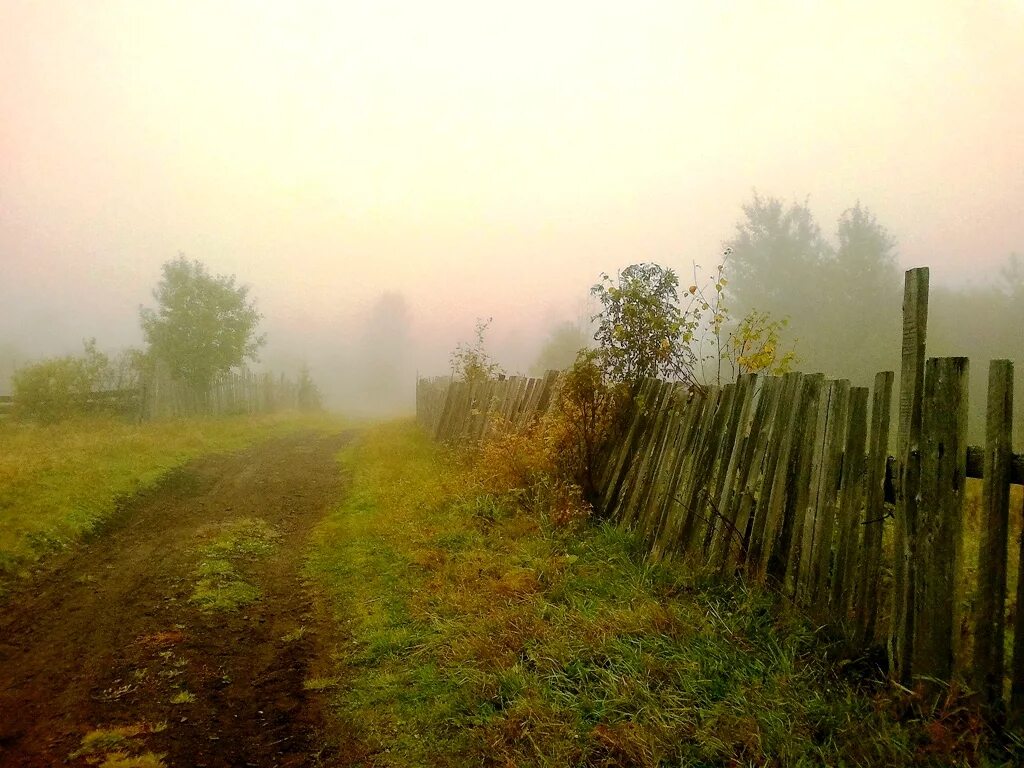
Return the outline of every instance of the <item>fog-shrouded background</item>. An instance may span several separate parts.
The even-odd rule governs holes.
[[[371,399],[408,404],[415,373],[444,373],[454,344],[471,339],[476,318],[493,318],[487,337],[494,356],[511,372],[530,370],[551,330],[589,315],[588,290],[601,272],[652,259],[687,274],[693,261],[713,265],[755,192],[808,206],[828,238],[842,212],[860,201],[892,235],[898,268],[928,264],[934,284],[951,292],[938,326],[957,326],[998,280],[1011,252],[1024,253],[1024,1],[806,2],[398,2],[3,0],[0,4],[0,392],[13,366],[38,357],[77,351],[88,336],[110,351],[142,343],[138,307],[149,303],[163,263],[181,253],[252,286],[269,340],[259,365],[281,371],[307,364],[334,406],[371,411]],[[1023,325],[1002,335],[1024,339]]]

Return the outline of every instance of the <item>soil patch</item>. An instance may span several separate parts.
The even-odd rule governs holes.
[[[304,766],[345,764],[349,745],[329,743],[323,719],[331,682],[317,676],[317,666],[332,652],[332,626],[300,575],[310,530],[345,491],[335,454],[351,435],[341,435],[302,434],[266,442],[241,453],[206,457],[170,474],[160,485],[129,501],[104,533],[73,552],[54,561],[48,572],[10,592],[0,609],[0,766],[99,765],[103,763],[130,766]]]

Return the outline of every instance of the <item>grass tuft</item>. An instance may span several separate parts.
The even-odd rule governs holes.
[[[216,527],[213,538],[200,549],[200,561],[196,569],[197,581],[190,600],[203,611],[234,611],[259,599],[260,590],[243,579],[238,570],[245,562],[268,554],[276,545],[281,535],[271,526],[259,518],[240,518]]]

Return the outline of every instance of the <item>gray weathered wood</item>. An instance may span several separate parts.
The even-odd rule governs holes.
[[[850,390],[848,420],[840,480],[838,515],[836,523],[836,542],[830,602],[833,621],[845,625],[853,605],[854,577],[859,562],[860,548],[860,521],[864,498],[865,468],[865,455],[867,432],[867,406],[869,392],[867,388],[855,387]]]
[[[892,393],[894,378],[893,372],[880,372],[875,376],[871,415],[871,424],[867,462],[866,497],[864,518],[861,523],[864,528],[858,593],[857,621],[861,648],[873,644],[878,613],[879,585],[885,515],[884,489],[890,426]]]
[[[619,494],[646,417],[644,405],[649,398],[655,383],[655,379],[645,379],[637,388],[630,400],[630,408],[631,414],[628,420],[629,425],[616,448],[610,453],[601,476],[600,488],[601,496],[601,512],[610,515]]]
[[[706,513],[709,527],[704,546],[711,568],[717,568],[718,554],[727,538],[733,535],[723,519],[726,513],[722,511],[730,506],[736,474],[747,432],[757,379],[757,374],[745,374],[738,378],[728,426],[723,435],[715,465],[714,489],[707,497]]]
[[[733,563],[745,563],[747,552],[749,548],[749,528],[756,505],[761,492],[769,443],[772,436],[772,429],[782,390],[782,379],[775,377],[766,377],[762,379],[760,398],[751,425],[737,479],[737,489],[732,508],[728,513],[737,536],[729,538],[727,551],[721,565],[727,566]]]
[[[671,383],[657,381],[650,406],[650,414],[646,429],[641,434],[636,453],[636,457],[631,466],[617,504],[612,513],[615,520],[630,527],[634,524],[640,498],[647,492],[646,484],[657,461],[661,432],[667,413],[666,404],[671,394],[672,387]]]
[[[996,707],[1001,703],[1003,693],[1006,579],[1009,530],[1009,473],[1012,447],[1013,365],[1009,360],[992,360],[989,365],[985,458],[982,498],[981,536],[978,565],[978,582],[974,634],[974,685],[985,704]]]
[[[766,490],[759,499],[752,528],[749,552],[749,572],[761,582],[768,578],[768,564],[775,552],[782,525],[787,499],[787,476],[794,438],[797,428],[797,417],[803,385],[803,375],[799,373],[787,373],[783,379],[783,390],[777,411],[766,471]]]
[[[717,399],[717,388],[710,387],[703,391],[695,390],[690,393],[690,400],[686,407],[687,413],[674,459],[675,465],[672,471],[670,481],[666,487],[662,518],[651,546],[652,559],[660,560],[672,545],[677,545],[679,534],[689,514],[685,498],[689,493],[693,463],[698,457],[702,449],[703,433],[709,417],[708,411]]]
[[[702,418],[696,430],[693,443],[682,472],[681,482],[675,496],[680,519],[672,525],[662,545],[663,551],[673,548],[685,555],[692,554],[706,527],[706,521],[700,513],[703,502],[702,494],[706,492],[708,478],[717,449],[722,428],[730,408],[734,384],[729,384],[722,388],[709,388]]]
[[[921,477],[920,448],[928,303],[929,272],[926,267],[906,271],[903,310],[902,356],[897,439],[897,465],[895,523],[894,588],[889,650],[891,671],[894,677],[904,683],[909,683],[912,676],[912,641],[914,630],[916,579],[914,547],[917,541],[917,523]]]
[[[814,472],[815,455],[821,450],[817,447],[823,440],[816,440],[819,429],[819,416],[826,407],[828,392],[823,375],[814,373],[805,379],[803,397],[801,427],[795,455],[791,461],[793,467],[792,484],[792,511],[788,514],[790,526],[782,535],[784,546],[788,548],[785,558],[784,591],[796,599],[804,577],[801,572],[806,524],[811,498],[811,478]]]
[[[850,396],[849,380],[833,381],[827,416],[824,451],[818,479],[814,486],[817,496],[810,564],[809,595],[812,607],[818,616],[825,618],[830,594],[830,575],[834,554],[835,525],[837,514],[838,489]]]
[[[964,497],[966,450],[968,362],[966,358],[933,358],[927,361],[924,396],[921,447],[922,464],[921,501],[918,511],[917,540],[912,548],[917,559],[914,599],[912,670],[915,679],[951,680],[954,655],[959,636],[957,581],[962,535],[962,510]]]

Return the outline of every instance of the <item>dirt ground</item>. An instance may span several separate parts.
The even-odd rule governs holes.
[[[97,765],[110,758],[161,755],[164,766],[306,766],[347,764],[347,745],[330,743],[325,727],[326,692],[305,689],[303,683],[317,676],[333,648],[332,626],[301,579],[301,565],[311,529],[344,492],[344,480],[333,456],[350,436],[306,434],[267,442],[239,454],[206,457],[170,474],[159,486],[128,501],[102,533],[69,554],[53,559],[48,570],[0,601],[0,766]],[[219,526],[241,518],[260,518],[280,535],[270,552],[243,562],[245,579],[259,590],[260,598],[233,611],[203,611],[192,601],[203,544]],[[121,727],[126,729],[88,754],[78,754],[88,733]]]

